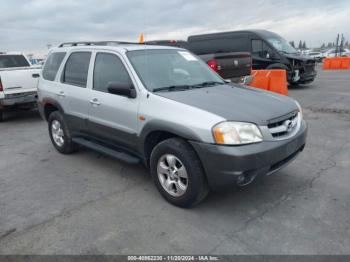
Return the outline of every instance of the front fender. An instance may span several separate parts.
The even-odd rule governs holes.
[[[139,152],[144,152],[145,146],[145,142],[149,134],[156,131],[161,132],[167,132],[183,138],[187,140],[195,141],[199,142],[203,142],[199,135],[198,135],[192,130],[188,127],[180,124],[178,123],[173,123],[168,121],[162,120],[151,120],[145,124],[142,129],[139,136],[139,142],[138,144]]]

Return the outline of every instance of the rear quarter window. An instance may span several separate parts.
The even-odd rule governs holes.
[[[30,65],[23,55],[0,55],[0,68],[7,68],[22,67],[26,67],[30,66]]]
[[[52,53],[48,58],[45,64],[43,71],[43,77],[45,80],[54,81],[58,70],[66,54],[65,52],[58,52],[56,53]]]

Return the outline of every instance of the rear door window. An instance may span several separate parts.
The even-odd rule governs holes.
[[[62,82],[64,83],[73,85],[85,88],[87,83],[88,73],[91,55],[91,52],[73,52],[69,57],[66,63],[62,78]]]
[[[26,67],[30,66],[30,65],[23,55],[0,55],[0,68],[7,68],[22,67]]]
[[[43,77],[45,80],[54,81],[58,70],[66,54],[65,52],[55,52],[57,53],[52,53],[47,60],[44,67],[43,72]]]

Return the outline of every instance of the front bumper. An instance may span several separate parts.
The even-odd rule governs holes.
[[[318,72],[314,71],[310,73],[303,73],[300,77],[299,81],[296,82],[303,84],[304,84],[312,82],[316,78],[317,74],[317,73]]]
[[[13,106],[22,104],[26,104],[35,103],[37,99],[37,92],[23,92],[25,93],[10,94],[5,96],[4,98],[0,99],[0,104],[2,107]]]
[[[289,83],[294,83],[303,84],[313,82],[317,75],[316,66],[315,64],[303,64],[302,66],[293,68],[293,69],[288,71],[287,78]]]
[[[205,170],[209,185],[212,190],[217,190],[224,187],[228,187],[236,185],[242,186],[251,183],[257,176],[269,175],[277,171],[292,161],[303,149],[305,145],[307,133],[307,128],[306,123],[302,120],[302,124],[298,133],[293,137],[285,140],[275,141],[266,141],[254,144],[238,146],[225,146],[212,144],[208,144],[190,141],[199,157]]]

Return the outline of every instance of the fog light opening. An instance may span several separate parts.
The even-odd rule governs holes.
[[[243,174],[238,176],[236,181],[237,185],[241,187],[244,186],[245,186],[251,183],[255,179],[256,175],[257,174],[253,174],[245,173],[247,174]]]

